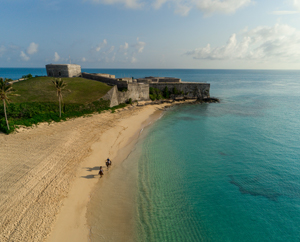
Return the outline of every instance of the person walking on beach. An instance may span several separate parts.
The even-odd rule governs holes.
[[[107,157],[106,164],[108,170],[109,166],[113,165],[112,164],[111,160],[108,158]]]
[[[100,178],[104,175],[104,173],[101,165],[100,168],[99,172]]]

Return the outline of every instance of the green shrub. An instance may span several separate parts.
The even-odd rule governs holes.
[[[174,95],[178,95],[179,93],[179,92],[175,86],[173,89],[173,93]]]
[[[64,105],[64,111],[61,118],[59,118],[58,109],[57,103],[43,103],[39,102],[17,103],[12,103],[7,106],[7,111],[8,119],[11,129],[7,130],[6,124],[4,116],[4,112],[3,105],[0,105],[0,131],[6,133],[10,133],[14,131],[17,125],[31,126],[31,125],[40,123],[41,122],[49,122],[53,121],[58,122],[69,118],[78,117],[91,114],[95,112],[101,113],[104,110],[113,110],[126,106],[126,104],[121,104],[113,108],[109,108],[110,101],[101,99],[91,103],[85,104],[78,104],[72,103]]]
[[[122,103],[118,105],[111,108],[112,113],[114,113],[116,109],[122,108],[126,107],[126,104],[124,103]]]
[[[129,90],[126,88],[118,88],[118,91],[123,92],[127,92]]]
[[[154,94],[149,94],[149,98],[153,101],[156,100],[156,95]]]
[[[168,99],[170,96],[170,94],[167,86],[165,86],[163,93],[163,97]]]
[[[29,75],[23,75],[22,78],[29,79],[33,77],[31,74],[27,74]]]
[[[149,90],[149,97],[152,101],[156,100],[163,99],[163,94],[161,90],[160,92],[160,90],[156,88],[150,87]]]
[[[162,94],[158,94],[156,99],[159,100],[164,99],[164,96]]]

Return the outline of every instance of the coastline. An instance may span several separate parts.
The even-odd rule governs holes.
[[[140,131],[146,126],[160,117],[162,111],[160,110],[167,105],[150,105],[152,106],[142,107],[138,114],[123,119],[114,127],[108,130],[102,134],[100,140],[92,145],[91,155],[84,160],[78,169],[77,178],[72,185],[68,196],[65,200],[64,205],[59,214],[56,222],[47,242],[66,241],[89,241],[90,229],[87,225],[87,220],[86,216],[87,212],[87,207],[90,201],[91,193],[97,183],[105,183],[108,176],[117,168],[130,153],[136,142],[139,136]],[[113,166],[107,171],[105,164],[105,160],[108,156],[113,162]],[[100,179],[98,175],[99,167],[101,164],[104,168],[104,176]],[[108,200],[107,203],[112,202]]]
[[[99,179],[97,175],[99,166],[104,164],[105,158],[110,157],[114,162],[112,168],[109,172],[113,173],[114,167],[118,166],[122,161],[114,160],[119,150],[126,146],[131,147],[129,143],[137,138],[142,125],[146,125],[149,117],[157,111],[173,104],[157,104],[159,105],[136,106],[130,106],[112,113],[105,112],[58,123],[43,123],[34,128],[22,129],[17,133],[9,135],[0,134],[0,142],[4,145],[0,146],[0,180],[0,241],[55,241],[66,241],[62,238],[74,241],[87,241],[89,231],[86,225],[86,207],[90,198],[89,193]],[[126,152],[130,153],[130,149]]]

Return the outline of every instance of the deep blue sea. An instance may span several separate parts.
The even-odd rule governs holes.
[[[170,70],[82,69],[87,72],[101,72],[114,74],[118,77],[170,76],[182,78],[182,81],[207,82],[211,84],[210,94],[221,99],[221,103],[212,104],[184,105],[171,108],[156,122],[147,129],[147,135],[140,140],[129,158],[137,159],[136,212],[136,241],[143,241],[286,241],[300,241],[300,84],[300,71],[234,70]],[[16,79],[26,74],[45,75],[45,69],[20,69],[0,68],[0,76]]]

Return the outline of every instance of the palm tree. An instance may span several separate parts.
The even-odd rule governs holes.
[[[7,126],[8,130],[10,129],[9,126],[6,111],[6,103],[9,103],[8,93],[12,91],[12,84],[8,82],[12,81],[10,80],[12,79],[7,79],[6,77],[4,81],[3,78],[0,78],[0,97],[2,101],[3,99],[4,112]]]
[[[57,95],[59,100],[59,117],[61,117],[61,103],[63,100],[62,93],[62,89],[63,89],[68,85],[60,78],[57,79],[57,77],[54,81],[53,79],[52,81],[55,86],[57,91]]]

